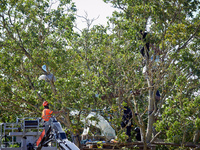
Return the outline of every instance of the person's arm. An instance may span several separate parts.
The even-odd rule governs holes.
[[[65,113],[65,111],[53,111],[53,114],[56,114]]]

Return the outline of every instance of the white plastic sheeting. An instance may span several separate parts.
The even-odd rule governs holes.
[[[105,136],[108,140],[115,138],[116,136],[115,130],[111,127],[108,121],[103,117],[97,113],[95,112],[91,112],[87,117],[83,119],[84,118],[81,118],[81,122],[85,123],[88,126],[92,125],[96,127],[97,128],[99,128],[101,132],[101,136]],[[85,128],[82,134],[83,135],[87,135],[89,131],[89,127],[88,127],[86,128]],[[73,111],[69,113],[72,115],[76,115],[80,112],[78,111]],[[94,117],[97,118],[98,121],[93,120],[89,120]]]
[[[52,81],[55,82],[56,80],[55,76],[52,74],[48,74],[50,75],[41,75],[39,78],[39,80],[44,80],[48,82]]]
[[[110,140],[110,139],[115,138],[116,134],[115,135],[115,130],[111,127],[107,120],[103,119],[105,118],[100,115],[94,112],[92,112],[86,117],[85,122],[86,120],[88,124],[91,125],[92,125],[100,129],[101,131],[101,135],[106,137],[106,138]],[[91,120],[89,119],[93,117],[95,117],[99,120],[97,121]]]

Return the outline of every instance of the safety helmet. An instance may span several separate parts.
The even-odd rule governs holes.
[[[43,106],[47,106],[48,104],[47,100],[46,102],[45,100],[43,103]]]

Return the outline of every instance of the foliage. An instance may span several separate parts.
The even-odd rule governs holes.
[[[80,119],[82,116],[86,117],[88,113],[94,110],[106,110],[101,114],[106,118],[110,118],[111,125],[115,130],[118,137],[122,141],[126,139],[126,135],[122,134],[124,129],[120,125],[123,113],[123,109],[125,104],[131,108],[133,115],[133,124],[140,127],[142,134],[142,139],[146,144],[153,140],[153,136],[161,131],[163,133],[159,137],[166,141],[181,143],[188,142],[193,140],[194,132],[199,130],[199,96],[194,95],[199,89],[199,78],[200,74],[199,65],[199,44],[200,26],[198,10],[200,2],[196,0],[179,1],[155,0],[144,1],[132,0],[103,0],[107,3],[110,3],[120,10],[113,13],[113,16],[109,18],[108,26],[97,25],[93,27],[89,26],[78,33],[74,33],[73,26],[75,15],[76,7],[71,0],[67,1],[61,0],[56,9],[51,8],[53,1],[46,0],[42,1],[19,0],[15,1],[3,1],[0,7],[0,49],[0,88],[0,98],[1,121],[6,122],[11,122],[17,117],[35,116],[40,117],[42,109],[42,103],[45,99],[49,101],[53,110],[65,110],[67,114],[63,114],[57,117],[66,127],[71,135],[81,134],[83,126]],[[150,59],[141,56],[140,51],[142,47],[146,50],[145,43],[150,42]],[[38,79],[42,74],[47,75],[52,74],[56,77],[56,81],[52,80],[48,81]],[[161,98],[159,102],[155,101],[155,96],[158,89],[161,94]],[[146,37],[146,42],[142,37],[140,30],[149,32]],[[70,111],[79,110],[78,115],[70,116]],[[41,66],[46,65],[46,70]],[[144,67],[148,68],[144,73]],[[152,131],[155,126],[156,131]],[[158,62],[156,58],[160,58]]]

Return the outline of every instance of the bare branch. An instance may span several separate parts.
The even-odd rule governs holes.
[[[150,142],[149,144],[148,142],[148,145],[154,142],[158,136],[163,132],[161,131],[157,133]]]
[[[179,51],[187,46],[189,42],[197,33],[200,27],[200,24],[199,24],[194,32],[188,39],[181,47],[179,47],[177,51]]]

